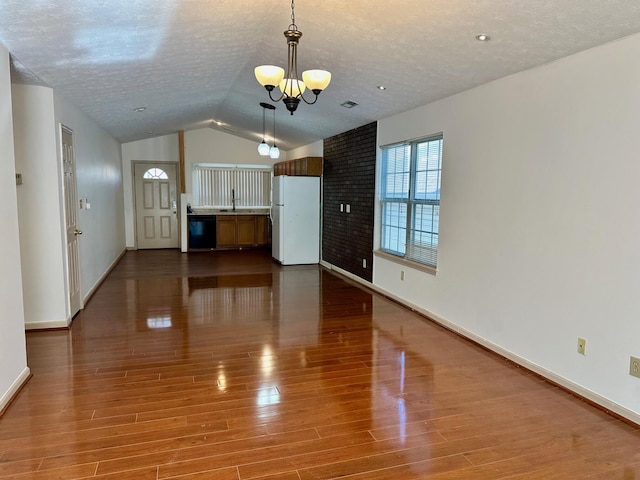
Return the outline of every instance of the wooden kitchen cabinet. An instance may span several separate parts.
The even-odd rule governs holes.
[[[217,215],[217,248],[224,248],[231,249],[263,246],[269,244],[268,231],[268,217],[265,215]]]
[[[267,245],[269,242],[269,217],[265,215],[256,216],[255,227],[255,240],[258,245]]]
[[[257,245],[256,240],[256,230],[255,226],[256,218],[255,216],[245,215],[240,215],[236,217],[237,221],[237,242],[238,246],[252,246]]]
[[[217,237],[216,248],[224,248],[235,247],[238,245],[237,226],[236,215],[223,215],[225,216],[218,215],[217,218],[216,233]]]
[[[286,175],[291,176],[322,176],[323,162],[322,157],[304,157],[302,158],[275,163],[274,166],[274,176]]]

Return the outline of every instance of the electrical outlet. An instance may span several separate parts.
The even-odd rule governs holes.
[[[366,269],[367,267],[367,263],[366,259],[362,259],[362,267]]]
[[[579,337],[578,340],[577,347],[577,351],[579,354],[586,355],[586,339],[582,338]]]
[[[633,376],[638,377],[640,378],[640,358],[632,356],[630,358],[630,365],[629,374]]]
[[[350,213],[351,211],[351,209],[350,204],[346,204],[346,213]]]
[[[405,276],[405,272],[403,271],[400,272],[400,277],[401,281],[404,281]]]

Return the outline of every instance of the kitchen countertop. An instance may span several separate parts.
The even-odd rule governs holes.
[[[234,211],[231,209],[224,209],[204,208],[192,207],[193,213],[187,215],[270,215],[270,209],[268,208],[242,209],[238,208]]]

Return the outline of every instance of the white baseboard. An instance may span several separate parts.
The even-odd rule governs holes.
[[[3,394],[0,398],[0,414],[6,408],[13,399],[18,392],[30,377],[31,373],[29,368],[25,366],[25,368],[14,382],[13,382],[8,391]]]
[[[25,330],[36,330],[59,329],[64,329],[68,328],[71,323],[71,318],[63,321],[55,321],[33,322],[25,323]]]
[[[640,414],[635,412],[575,383],[570,380],[544,368],[497,345],[484,338],[477,335],[441,317],[418,305],[412,303],[376,285],[340,268],[323,261],[320,261],[322,266],[354,281],[417,312],[438,324],[527,369],[543,377],[549,381],[605,409],[636,424],[640,425]]]
[[[355,281],[371,289],[376,290],[375,285],[352,273],[342,269],[327,262],[321,259],[320,265],[343,276]]]
[[[83,298],[83,307],[85,303],[86,304],[100,286],[102,283],[111,272],[126,253],[128,248],[124,248],[121,252],[109,266],[100,278],[96,281],[92,287]]]

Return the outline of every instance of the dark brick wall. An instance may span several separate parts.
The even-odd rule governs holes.
[[[376,143],[377,122],[369,124],[324,140],[323,191],[323,213],[322,256],[323,260],[368,281],[372,281],[373,245],[373,234],[375,199]],[[346,212],[346,204],[350,205],[350,213]],[[344,212],[339,211],[341,203],[344,207]],[[363,259],[367,261],[363,269]]]

